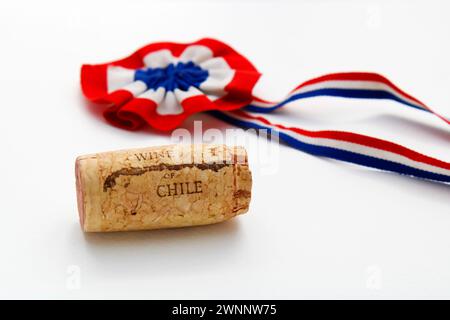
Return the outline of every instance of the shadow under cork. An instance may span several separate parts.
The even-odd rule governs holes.
[[[86,244],[85,248],[86,252],[95,263],[94,267],[104,274],[127,276],[136,276],[136,274],[175,274],[179,272],[198,271],[204,268],[210,269],[217,265],[222,265],[231,261],[239,254],[238,246],[242,238],[242,232],[238,219],[235,218],[224,222],[210,225],[180,228],[137,231],[102,233],[83,233]]]

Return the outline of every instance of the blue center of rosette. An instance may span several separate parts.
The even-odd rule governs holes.
[[[135,81],[141,81],[145,83],[148,89],[153,89],[155,90],[161,87],[165,88],[166,91],[174,91],[176,88],[186,92],[192,85],[197,88],[207,79],[209,74],[208,71],[203,69],[197,65],[190,61],[188,62],[179,62],[175,64],[170,64],[164,68],[148,68],[136,70],[134,77]]]

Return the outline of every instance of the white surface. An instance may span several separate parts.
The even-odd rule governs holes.
[[[439,112],[450,116],[449,3],[445,1],[222,1],[218,2],[82,1],[1,1],[0,8],[1,159],[1,175],[0,298],[414,298],[450,298],[450,187],[318,158],[281,146],[275,174],[265,174],[257,154],[250,151],[254,181],[254,190],[250,213],[229,222],[208,227],[150,232],[83,235],[78,224],[74,177],[74,160],[77,155],[99,151],[169,143],[169,136],[149,131],[129,132],[108,126],[80,94],[79,70],[82,63],[99,63],[123,57],[144,44],[162,40],[189,42],[207,36],[216,37],[228,43],[244,54],[264,73],[272,96],[281,97],[303,80],[329,72],[367,70],[381,72]],[[391,103],[360,100],[316,99],[291,105],[275,117],[278,122],[289,121],[308,128],[352,130],[392,140],[448,161],[450,157],[449,128],[432,116]],[[196,116],[207,121],[205,127],[220,125],[219,121],[203,116]],[[80,274],[80,288],[73,287],[74,278]]]

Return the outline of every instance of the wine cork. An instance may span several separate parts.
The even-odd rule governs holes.
[[[85,232],[125,231],[181,227],[211,224],[221,222],[248,211],[250,201],[252,181],[247,159],[247,153],[243,147],[229,147],[222,145],[193,144],[195,145],[176,145],[117,151],[81,156],[77,158],[75,168],[79,217],[82,228]]]

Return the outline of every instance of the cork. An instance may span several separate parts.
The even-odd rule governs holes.
[[[224,145],[195,144],[191,145],[174,145],[115,151],[77,157],[75,166],[78,209],[81,227],[86,232],[100,232],[142,230],[181,227],[212,224],[224,221],[248,211],[251,195],[252,180],[245,149],[238,146],[229,147]]]

